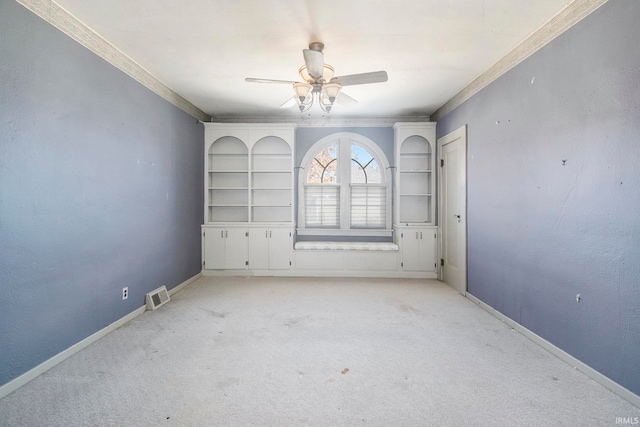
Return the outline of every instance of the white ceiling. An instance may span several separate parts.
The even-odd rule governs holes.
[[[301,114],[296,108],[284,109],[278,107],[294,93],[289,85],[246,83],[244,77],[290,80],[300,80],[296,70],[303,64],[302,50],[312,41],[323,41],[325,62],[334,66],[337,76],[382,70],[388,72],[389,82],[343,88],[346,93],[359,101],[356,106],[335,106],[330,116],[368,117],[385,116],[428,116],[570,3],[570,0],[329,0],[318,1],[299,0],[56,0],[57,3],[191,103],[213,117],[260,116],[295,118]],[[314,108],[304,115],[321,116],[323,111]]]

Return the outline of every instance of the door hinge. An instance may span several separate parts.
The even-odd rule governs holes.
[[[445,262],[443,258],[441,258],[440,262],[441,266],[444,266],[445,264]]]
[[[249,265],[249,261],[246,261],[245,264],[246,265],[248,266]]]
[[[401,262],[401,267],[403,267],[403,262]]]
[[[203,266],[206,265],[206,261],[203,261]]]
[[[203,230],[203,235],[202,233],[203,237],[205,236],[205,232]]]
[[[440,166],[443,167],[444,165],[444,159],[440,159]]]
[[[249,236],[249,232],[246,232],[245,235],[247,238]]]
[[[292,264],[292,262],[290,260],[289,263],[290,267]]]

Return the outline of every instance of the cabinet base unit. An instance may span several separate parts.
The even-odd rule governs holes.
[[[252,228],[249,232],[249,269],[254,270],[287,270],[291,268],[291,263],[292,229],[288,228],[267,227]]]
[[[227,234],[236,237],[237,241],[229,241],[226,233],[234,227],[203,226],[203,276],[277,276],[324,277],[372,277],[395,278],[437,278],[437,270],[435,266],[435,248],[430,257],[429,246],[425,244],[428,236],[434,240],[435,227],[421,227],[423,240],[421,245],[420,230],[414,242],[396,244],[391,242],[299,242],[293,245],[293,228],[286,226],[254,227],[246,226],[236,226],[236,232]],[[220,239],[227,245],[238,246],[246,249],[247,264],[243,266],[241,260],[234,265],[238,268],[224,267],[218,260],[207,260],[206,254],[217,254],[231,266],[230,261],[222,255]],[[238,250],[233,253],[241,257],[246,253]],[[206,238],[207,234],[213,235],[211,239]],[[208,243],[215,247],[207,248]]]
[[[202,227],[202,260],[204,270],[246,270],[248,267],[248,231],[242,227]]]
[[[211,272],[235,272],[245,275],[254,273],[258,271],[279,271],[291,269],[291,254],[293,229],[290,225],[254,226],[246,224],[213,225],[202,225],[202,260],[203,274],[207,275]]]
[[[433,226],[396,226],[395,231],[396,241],[400,247],[401,253],[401,260],[400,267],[403,271],[424,272],[431,272],[436,274],[438,269],[436,257],[437,257],[437,227]]]

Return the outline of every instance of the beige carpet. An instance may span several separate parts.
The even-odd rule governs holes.
[[[640,417],[639,410],[506,326],[440,282],[415,280],[274,278],[202,278],[173,296],[172,301],[155,312],[147,312],[0,401],[0,426],[257,426],[354,426],[468,426],[615,426],[617,417]]]

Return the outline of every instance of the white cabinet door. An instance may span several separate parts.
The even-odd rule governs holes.
[[[436,262],[435,258],[436,252],[436,236],[434,228],[427,228],[410,227],[401,229],[402,267],[404,271],[418,271],[423,272],[436,270]]]
[[[291,230],[286,228],[276,228],[269,230],[269,269],[290,269],[290,257],[292,241],[291,240]]]
[[[253,270],[268,269],[290,269],[291,230],[287,228],[256,228],[249,231],[249,268]]]
[[[214,228],[208,227],[203,230],[203,267],[210,270],[243,269],[247,269],[248,253],[248,243],[245,229],[233,228]]]
[[[437,263],[436,259],[437,249],[437,234],[434,228],[429,229],[424,229],[421,233],[421,243],[420,250],[421,256],[425,263],[423,271],[434,272],[437,270]]]
[[[418,229],[403,229],[401,236],[402,248],[402,268],[406,271],[423,271],[427,265],[421,254],[421,242]]]
[[[269,240],[268,236],[269,230],[265,228],[256,228],[249,231],[249,269],[256,270],[263,270],[269,268]]]
[[[225,263],[225,269],[247,269],[248,261],[248,238],[246,229],[236,228],[230,228],[225,231],[225,246],[226,250]]]
[[[203,230],[203,265],[204,269],[224,269],[226,261],[225,259],[226,255],[225,246],[224,229],[212,228],[207,228]]]

